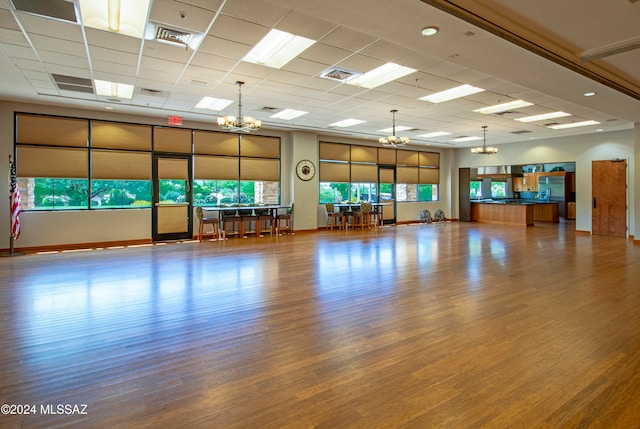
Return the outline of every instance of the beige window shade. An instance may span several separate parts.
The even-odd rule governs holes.
[[[350,146],[346,144],[341,144],[321,142],[320,144],[319,151],[320,160],[326,160],[349,161],[350,159]]]
[[[190,179],[188,175],[189,171],[188,166],[189,160],[185,159],[158,158],[158,179],[186,180]]]
[[[239,159],[236,157],[199,156],[198,156],[194,156],[194,178],[197,180],[238,180],[239,176]]]
[[[91,121],[91,146],[95,148],[129,149],[134,150],[151,151],[151,126],[108,122]]]
[[[351,161],[356,162],[377,163],[377,148],[373,147],[351,145]]]
[[[193,135],[194,141],[194,153],[201,154],[219,155],[226,156],[238,156],[239,152],[239,139],[237,134],[196,130]]]
[[[383,148],[378,148],[378,164],[391,164],[395,165],[396,163],[396,151],[395,149]],[[391,182],[387,182],[385,183],[389,183]]]
[[[92,179],[99,179],[143,180],[150,180],[151,176],[151,153],[92,150]]]
[[[420,184],[439,184],[439,169],[429,168],[419,168],[419,172]]]
[[[279,181],[279,161],[272,159],[262,159],[240,158],[240,180],[247,180],[270,181]]]
[[[419,160],[418,151],[398,150],[396,152],[396,162],[398,165],[415,166],[419,166]]]
[[[33,147],[29,146],[18,146],[16,163],[17,173],[18,177],[49,178],[88,178],[88,149],[58,148]]]
[[[377,165],[357,164],[351,164],[351,182],[364,183],[377,183],[377,172],[378,170]]]
[[[347,163],[335,163],[321,162],[319,167],[319,180],[322,182],[350,182],[350,165]]]
[[[419,152],[419,165],[422,166],[435,167],[439,167],[439,153],[429,152]]]
[[[273,137],[242,135],[240,141],[240,155],[244,157],[267,158],[275,159],[280,157],[280,139]]]
[[[394,170],[392,169],[380,169],[379,172],[379,177],[380,183],[394,183]]]
[[[183,153],[191,153],[192,133],[191,129],[183,129],[163,127],[153,127],[153,145],[155,151]]]
[[[80,119],[63,118],[21,114],[17,116],[17,143],[22,143],[61,146],[87,147],[88,143],[88,120]]]
[[[419,178],[418,167],[397,167],[396,175],[396,179],[397,183],[408,184],[419,184]]]

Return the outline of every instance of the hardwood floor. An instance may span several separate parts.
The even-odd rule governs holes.
[[[542,224],[528,228],[481,224],[449,223],[385,228],[369,231],[298,233],[294,236],[270,237],[14,257],[0,259],[0,403],[35,406],[31,415],[0,415],[1,428],[481,428],[640,428],[640,249],[624,239],[576,235],[571,224]],[[86,406],[85,414],[53,414],[58,405]]]

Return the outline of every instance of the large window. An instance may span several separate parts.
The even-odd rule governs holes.
[[[470,197],[475,198],[481,198],[482,196],[482,181],[470,181]]]
[[[506,189],[506,181],[492,181],[491,186],[491,196],[492,198],[501,197],[506,197],[507,194]]]
[[[212,206],[230,204],[280,204],[280,138],[259,136],[240,136],[236,134],[175,128],[27,114],[16,114],[16,163],[22,210],[105,209],[151,207],[152,199],[151,165],[152,145],[155,151],[174,153],[193,153],[194,171],[193,197],[196,205]],[[160,201],[174,201],[187,195],[186,181],[163,180],[160,184]]]

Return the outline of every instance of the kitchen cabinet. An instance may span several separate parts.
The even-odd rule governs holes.
[[[526,189],[524,186],[524,178],[522,177],[513,177],[513,190],[517,192],[526,191]]]
[[[524,173],[523,176],[523,191],[538,191],[538,173]]]
[[[567,204],[567,208],[566,219],[575,219],[576,217],[576,203],[574,202],[568,202]]]

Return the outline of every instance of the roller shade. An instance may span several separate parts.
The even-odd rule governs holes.
[[[330,163],[320,162],[319,180],[322,182],[350,182],[350,169],[348,163]]]
[[[182,153],[191,153],[192,149],[191,145],[192,141],[192,131],[188,129],[184,129],[163,127],[153,127],[153,146],[155,151]]]
[[[279,181],[279,164],[278,160],[264,159],[240,158],[240,180],[247,180],[270,181]]]
[[[270,158],[275,159],[280,157],[280,138],[246,135],[242,135],[240,141],[240,155],[245,157],[264,158]]]
[[[378,164],[386,164],[391,165],[391,164],[395,165],[396,163],[396,151],[395,149],[383,148],[378,148]]]
[[[151,153],[92,150],[92,179],[99,179],[143,180],[151,180]]]
[[[361,146],[355,146],[351,146],[351,161],[354,162],[377,163],[377,148],[373,147]]]
[[[419,178],[418,167],[397,167],[396,178],[397,183],[408,184],[419,184]]]
[[[377,165],[357,164],[351,164],[351,182],[362,183],[377,183],[377,172],[378,170]]]
[[[419,172],[420,184],[439,184],[439,169],[429,168],[419,168]]]
[[[319,149],[320,160],[327,160],[346,161],[350,161],[350,146],[346,144],[341,144],[321,142]]]
[[[17,143],[37,144],[42,145],[62,146],[87,147],[88,143],[88,134],[89,124],[88,120],[82,119],[63,118],[21,114],[17,116]]]
[[[238,135],[230,133],[214,132],[196,130],[193,135],[194,143],[194,153],[201,154],[206,154],[228,156],[238,156],[239,152],[239,140]]]
[[[380,169],[379,172],[379,179],[380,183],[394,183],[394,170],[392,169]]]
[[[58,148],[32,147],[30,146],[18,146],[16,163],[17,173],[18,177],[43,178],[88,178],[88,149]]]
[[[235,157],[194,156],[194,178],[197,180],[238,180],[239,174],[239,159]]]
[[[439,167],[439,158],[440,154],[439,153],[429,152],[420,152],[419,155],[419,165],[422,166],[435,167]]]
[[[419,157],[417,151],[397,150],[396,153],[396,164],[400,165],[413,166],[419,166]]]
[[[188,159],[181,159],[159,158],[158,161],[158,179],[186,180],[190,180],[189,179],[188,175],[189,171]]]
[[[128,149],[132,150],[151,151],[151,126],[130,124],[105,122],[97,121],[91,121],[91,146],[95,148]]]

